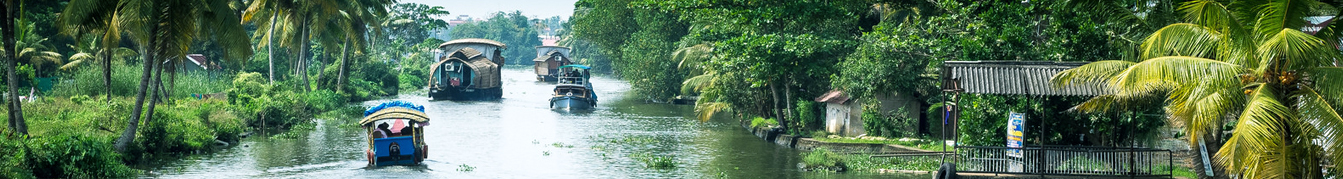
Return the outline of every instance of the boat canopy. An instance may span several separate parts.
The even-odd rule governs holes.
[[[407,119],[416,122],[422,123],[427,122],[430,120],[425,113],[414,110],[408,108],[400,107],[390,107],[379,111],[365,117],[358,123],[361,125],[367,125],[374,122],[378,120],[387,119]]]
[[[364,112],[364,118],[358,123],[361,125],[368,125],[375,121],[385,119],[407,119],[416,122],[423,123],[429,121],[429,117],[422,111],[424,110],[423,106],[417,105],[409,102],[401,101],[392,101],[390,102],[386,102],[370,108]]]
[[[592,68],[584,65],[565,65],[558,68],[579,68],[587,70]]]

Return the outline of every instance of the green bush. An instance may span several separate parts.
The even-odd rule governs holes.
[[[906,137],[917,137],[917,119],[907,117],[908,112],[903,107],[893,111],[885,112],[880,111],[879,105],[872,103],[867,103],[864,107],[861,117],[865,129],[869,136],[878,136],[891,138]]]
[[[768,119],[761,117],[756,117],[752,119],[751,123],[751,127],[753,128],[768,127],[777,126],[780,124],[776,121],[778,120],[772,119],[773,118]]]
[[[145,122],[145,124],[140,126],[137,141],[146,152],[155,153],[182,153],[205,149],[213,143],[215,139],[215,131],[201,122],[204,121],[196,116],[188,114],[188,109],[176,108],[156,109],[153,118]]]
[[[822,120],[818,116],[818,114],[822,113],[824,109],[819,107],[824,105],[816,105],[820,103],[809,100],[797,100],[795,108],[795,114],[798,119],[796,123],[801,124],[795,128],[802,129],[819,129],[824,125]]]
[[[832,152],[825,148],[817,148],[804,154],[802,159],[806,169],[811,170],[841,171],[843,171],[846,167],[844,162],[839,154]]]
[[[113,138],[107,137],[95,137],[81,134],[67,133],[62,133],[55,135],[29,138],[26,142],[25,148],[14,152],[26,150],[28,155],[19,155],[27,160],[27,169],[4,169],[7,175],[11,172],[22,172],[22,170],[30,170],[33,177],[44,178],[108,178],[131,177],[139,172],[122,164],[120,155],[111,148]],[[28,178],[20,173],[15,178]],[[14,146],[11,144],[0,145],[6,147]],[[8,143],[17,141],[11,140],[2,143]]]

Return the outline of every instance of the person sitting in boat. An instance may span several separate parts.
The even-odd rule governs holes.
[[[378,130],[376,134],[375,132],[375,138],[384,138],[389,137],[388,134],[391,134],[390,129],[388,129],[389,125],[385,123],[383,123],[378,125]]]
[[[413,131],[412,127],[408,126],[401,128],[399,133],[402,135],[409,136],[407,135],[412,135]]]

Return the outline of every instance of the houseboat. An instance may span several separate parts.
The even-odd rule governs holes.
[[[547,82],[552,82],[556,81],[559,68],[558,67],[573,64],[569,57],[570,48],[558,46],[537,46],[537,58],[534,59],[535,64],[534,68],[538,81]]]
[[[590,110],[596,106],[598,99],[589,80],[590,78],[589,67],[581,65],[566,65],[558,68],[557,83],[553,91],[552,97],[550,100],[550,108],[557,110]]]
[[[502,50],[506,48],[505,44],[493,40],[472,38],[454,40],[443,43],[438,48],[443,55],[436,55],[436,62],[431,66],[428,81],[428,96],[434,100],[487,100],[498,99],[502,96],[500,68],[504,65],[505,59],[501,54]]]
[[[419,165],[427,156],[427,146],[424,141],[423,127],[429,125],[429,118],[424,112],[423,106],[401,101],[392,101],[370,108],[363,113],[365,117],[358,122],[365,130],[368,137],[368,145],[366,151],[369,166],[408,165]]]

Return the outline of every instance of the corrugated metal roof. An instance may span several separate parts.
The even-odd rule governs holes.
[[[474,43],[487,44],[500,47],[501,48],[506,48],[506,45],[500,42],[492,40],[487,39],[471,38],[468,38],[464,39],[458,39],[449,41],[444,43],[439,46],[439,48],[442,48],[448,45],[456,44],[469,43]]]
[[[944,89],[951,88],[952,81],[958,81],[961,89],[966,93],[989,94],[1035,95],[1044,96],[1094,96],[1106,93],[1100,84],[1089,84],[1071,85],[1056,89],[1049,80],[1056,74],[1062,71],[1078,67],[1087,64],[1086,62],[1050,62],[1044,61],[1040,62],[1014,61],[948,61],[944,63],[945,76],[943,83]]]

